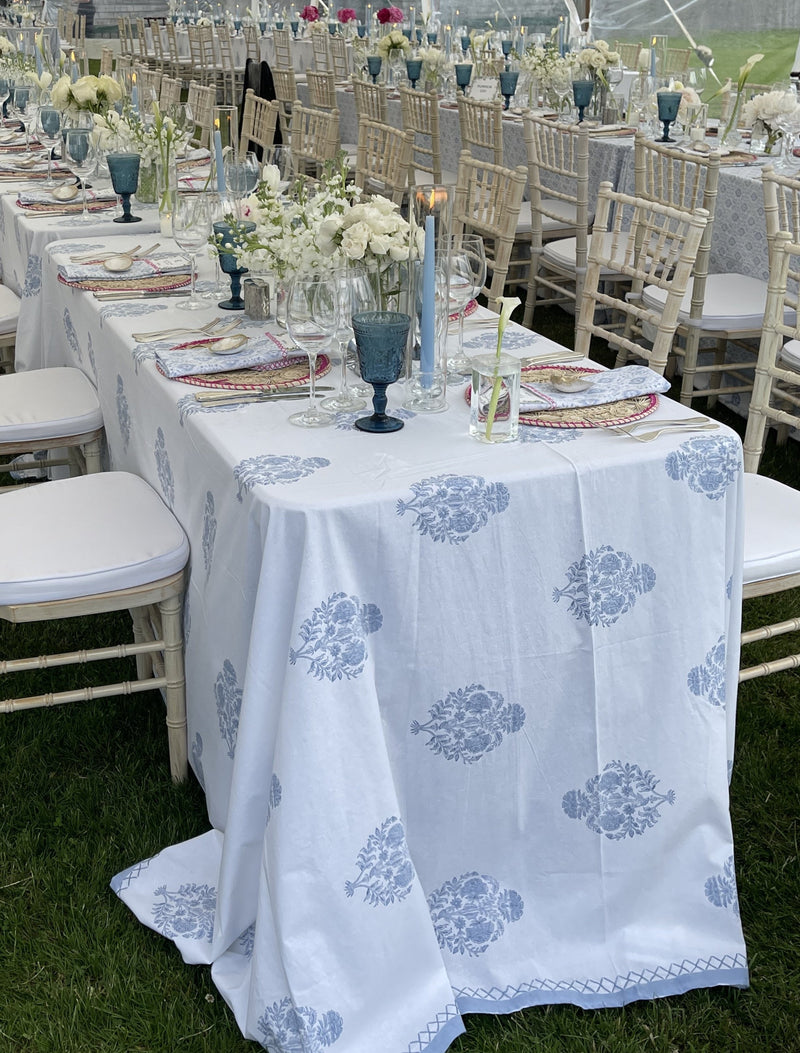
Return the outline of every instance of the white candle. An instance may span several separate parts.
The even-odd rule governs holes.
[[[430,214],[425,221],[425,227],[420,344],[420,369],[422,388],[430,388],[433,378],[435,339],[435,218]]]

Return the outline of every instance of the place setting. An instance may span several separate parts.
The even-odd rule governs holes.
[[[111,299],[139,294],[162,295],[181,291],[191,284],[190,264],[181,252],[151,252],[145,256],[137,252],[125,254],[124,250],[107,254],[99,253],[99,259],[95,257],[87,261],[70,258],[58,265],[58,281],[62,284],[96,294],[98,299]]]

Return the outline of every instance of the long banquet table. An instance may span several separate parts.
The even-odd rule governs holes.
[[[306,431],[286,423],[297,403],[203,408],[189,384],[168,380],[155,367],[156,344],[134,344],[129,332],[185,319],[167,300],[102,303],[57,281],[57,265],[76,245],[75,239],[46,249],[41,275],[45,365],[76,364],[97,384],[104,413],[110,466],[139,473],[157,489],[189,534],[192,552],[185,620],[190,762],[207,796],[210,830],[119,872],[111,886],[141,921],[174,942],[187,963],[206,963],[243,1032],[276,1053],[333,1048],[344,1053],[443,1051],[462,1030],[464,1012],[503,1012],[560,1001],[595,1009],[717,984],[746,986],[748,973],[736,896],[728,794],[737,683],[742,535],[740,444],[726,428],[700,435],[668,434],[646,445],[607,430],[526,428],[517,444],[485,447],[469,437],[463,390],[451,390],[446,413],[405,416],[405,428],[391,437],[364,435],[341,413],[334,428]],[[552,342],[514,327],[506,349],[531,356],[553,352]],[[468,351],[487,350],[495,339],[490,330],[468,325]],[[655,417],[690,412],[663,399]],[[390,388],[390,409],[401,406],[402,385]]]

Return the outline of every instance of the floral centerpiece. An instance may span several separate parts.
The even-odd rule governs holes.
[[[319,9],[313,5],[305,5],[300,12],[300,19],[304,21],[307,24],[316,23],[320,17]]]
[[[726,123],[719,138],[719,145],[722,146],[733,141],[735,138],[738,143],[738,135],[737,131],[743,98],[744,88],[755,65],[764,58],[764,53],[757,53],[750,56],[745,64],[740,67],[735,89],[730,78],[726,82],[711,98],[709,102],[721,94],[735,90],[735,97],[732,102]]]
[[[620,61],[620,54],[610,48],[609,44],[604,39],[599,39],[577,53],[577,63],[579,69],[591,73],[604,87],[608,87],[607,71],[612,67],[617,66]]]
[[[389,6],[378,10],[376,16],[380,25],[395,24],[401,24],[404,20],[404,15],[401,9],[394,6]]]
[[[411,44],[401,30],[393,29],[388,32],[379,38],[376,46],[378,54],[387,61],[391,61],[396,58],[402,58],[411,53]]]
[[[355,10],[351,8],[342,8],[337,11],[337,20],[344,25],[357,21],[357,15]]]
[[[782,128],[778,127],[780,121],[794,118],[800,109],[793,93],[788,91],[772,91],[756,95],[745,104],[742,112],[744,124],[751,127],[755,138],[759,123],[766,134],[764,152],[769,154],[783,134]]]
[[[74,115],[79,113],[104,114],[123,98],[123,89],[112,77],[105,75],[98,76],[88,75],[81,77],[73,83],[68,76],[62,75],[52,88],[51,97],[53,106],[63,112]]]
[[[448,68],[448,57],[441,48],[431,46],[427,48],[423,48],[418,51],[417,57],[422,60],[423,79],[427,81],[429,86],[438,88]]]

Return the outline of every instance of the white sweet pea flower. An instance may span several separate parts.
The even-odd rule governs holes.
[[[267,164],[263,166],[262,175],[262,182],[269,191],[275,193],[279,190],[281,180],[280,175],[280,170],[277,165]]]

